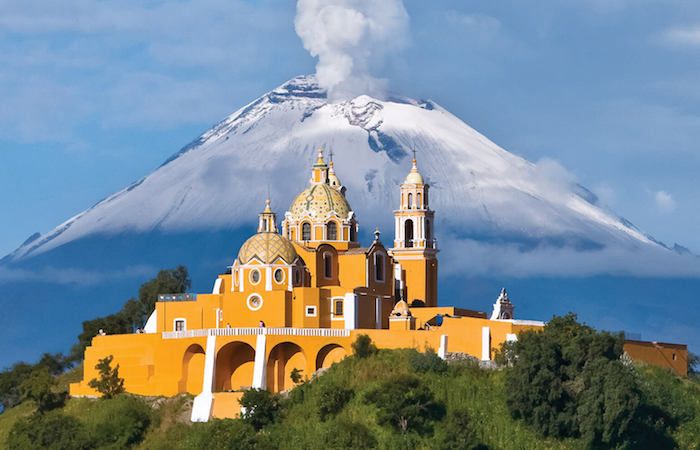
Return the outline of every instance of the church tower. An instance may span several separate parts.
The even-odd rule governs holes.
[[[394,258],[400,266],[401,275],[399,283],[397,296],[409,304],[417,300],[422,302],[427,306],[437,306],[437,275],[438,267],[436,242],[433,235],[434,213],[429,207],[429,185],[425,183],[423,178],[418,169],[414,151],[411,170],[400,187],[400,208],[394,212],[395,220],[395,239],[392,254]]]

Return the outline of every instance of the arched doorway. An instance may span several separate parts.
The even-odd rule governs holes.
[[[404,237],[405,235],[405,247],[408,248],[413,247],[414,231],[414,225],[412,220],[408,218],[405,222],[404,226],[405,230]]]
[[[183,356],[182,363],[182,376],[179,382],[178,389],[179,392],[186,392],[194,395],[201,394],[203,383],[205,352],[201,345],[197,344],[193,344],[188,347]]]
[[[346,352],[344,348],[337,344],[328,344],[321,349],[318,353],[316,359],[316,370],[323,368],[328,368],[334,363],[341,361],[346,356]]]
[[[270,352],[267,367],[267,389],[273,392],[280,392],[294,387],[290,377],[292,372],[295,368],[301,371],[302,378],[312,375],[307,370],[306,359],[302,350],[298,345],[290,342],[286,342],[275,345]]]
[[[253,383],[253,374],[255,355],[255,350],[249,344],[241,342],[232,342],[225,345],[219,350],[216,360],[216,368],[214,390],[218,392],[225,391],[245,389],[250,388]]]

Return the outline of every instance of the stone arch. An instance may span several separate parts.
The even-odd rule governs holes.
[[[290,377],[293,369],[299,369],[303,377],[310,376],[307,367],[305,354],[300,346],[291,342],[284,342],[276,345],[272,348],[269,354],[266,371],[267,385],[267,389],[273,392],[280,392],[292,388],[293,384]]]
[[[195,395],[201,393],[203,385],[204,366],[205,356],[205,352],[202,346],[198,344],[192,344],[186,349],[182,359],[182,375],[178,385],[178,391],[182,393],[185,392]]]
[[[251,345],[238,341],[225,344],[217,353],[215,368],[215,377],[214,390],[218,392],[243,389],[252,387],[253,381],[253,373],[255,357],[255,350]]]
[[[320,349],[317,355],[316,360],[316,370],[323,368],[329,368],[332,364],[340,361],[348,355],[345,348],[338,344],[328,344]]]

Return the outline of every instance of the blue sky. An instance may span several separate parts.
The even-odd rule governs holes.
[[[661,240],[682,243],[700,254],[700,149],[700,2],[668,0],[435,1],[405,0],[410,20],[408,43],[402,51],[387,55],[374,74],[389,79],[390,90],[404,95],[431,98],[510,151],[533,160],[555,158],[618,213]],[[315,62],[294,32],[294,1],[186,0],[168,2],[124,0],[0,1],[0,211],[0,255],[9,252],[35,231],[46,231],[145,174],[222,117],[294,75],[314,72]]]

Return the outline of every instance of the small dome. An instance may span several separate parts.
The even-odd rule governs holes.
[[[414,157],[412,167],[403,184],[424,184],[424,180],[422,176],[418,170],[417,165],[416,159]]]
[[[411,314],[407,303],[403,300],[402,300],[398,302],[397,302],[393,309],[391,313],[391,316],[396,316],[407,317],[411,316]]]
[[[290,213],[295,220],[299,220],[307,214],[316,220],[324,220],[333,212],[342,219],[346,219],[352,210],[346,199],[342,193],[327,184],[313,184],[296,197],[290,208]]]
[[[280,257],[286,264],[292,264],[298,256],[291,241],[276,233],[270,232],[261,232],[248,239],[242,246],[238,255],[238,259],[241,264],[246,264],[256,258],[264,264],[271,264]]]

